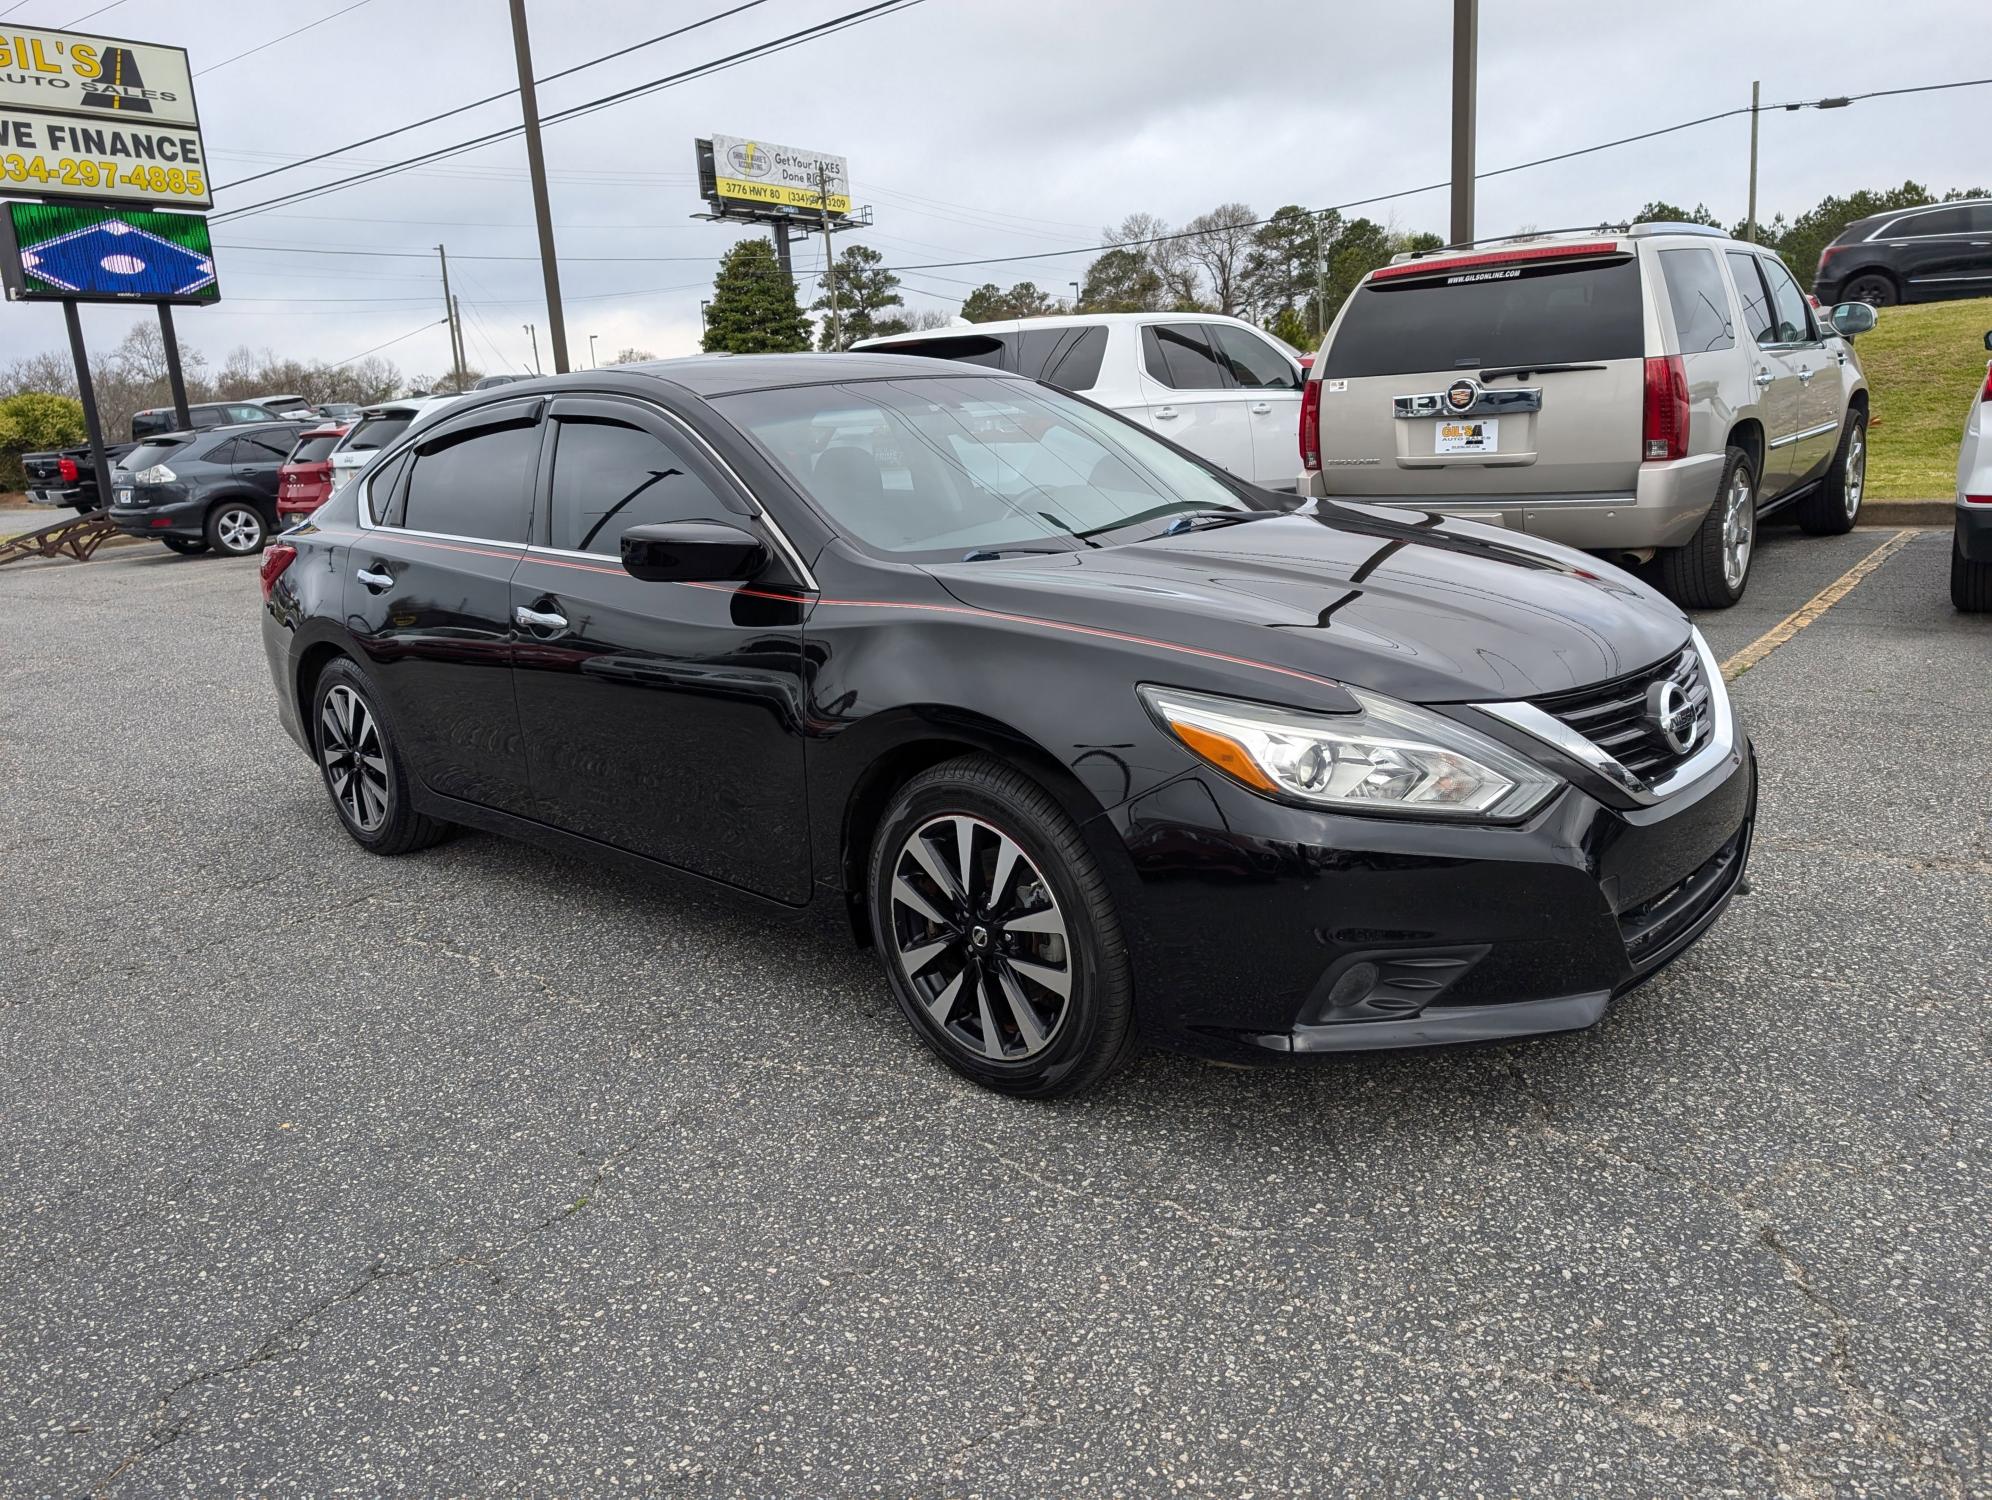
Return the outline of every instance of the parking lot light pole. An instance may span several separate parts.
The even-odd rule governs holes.
[[[1451,244],[1468,244],[1474,239],[1474,206],[1476,137],[1478,0],[1454,0],[1452,79],[1453,128],[1451,162]]]
[[[522,114],[534,202],[553,357],[557,373],[568,373],[569,368],[554,237],[533,76],[524,0],[509,0],[515,49]]]
[[[532,344],[534,371],[536,375],[543,374],[537,345],[536,328],[534,324],[528,323],[522,326],[528,333]]]
[[[591,333],[588,337],[591,369],[600,367],[595,347],[598,335]]]
[[[1746,240],[1754,245],[1757,238],[1757,203],[1760,106],[1760,81],[1753,81],[1750,114],[1750,149],[1746,227]]]

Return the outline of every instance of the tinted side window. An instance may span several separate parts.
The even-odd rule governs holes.
[[[1044,378],[1044,372],[1057,355],[1062,344],[1073,335],[1074,329],[1028,329],[1014,336],[1017,353],[1016,372],[1030,378]]]
[[[397,526],[401,524],[401,513],[396,504],[398,486],[410,463],[410,454],[403,452],[381,467],[368,483],[367,493],[368,507],[377,524]]]
[[[214,406],[202,406],[191,408],[190,418],[195,429],[206,429],[224,424],[224,413],[222,408]]]
[[[1297,373],[1284,355],[1260,338],[1244,329],[1212,324],[1208,330],[1227,369],[1238,386],[1265,389],[1294,390],[1299,388]]]
[[[227,421],[237,423],[271,421],[274,415],[263,407],[245,404],[226,406]]]
[[[930,339],[895,344],[876,352],[945,359],[1001,369],[1005,367],[1004,359],[1006,344],[1002,335],[974,334]]]
[[[1203,328],[1197,325],[1148,325],[1142,331],[1144,362],[1149,374],[1167,387],[1183,390],[1228,389],[1228,382],[1205,337]]]
[[[550,545],[557,549],[619,556],[619,538],[630,527],[682,520],[726,519],[731,509],[705,477],[704,466],[678,446],[633,425],[590,417],[563,417],[557,423],[550,510]]]
[[[267,434],[247,434],[238,439],[238,456],[236,461],[240,463],[281,463],[289,456],[294,435],[287,430],[277,430]]]
[[[1095,326],[1082,330],[1078,338],[1065,349],[1040,378],[1070,391],[1086,391],[1098,384],[1108,334],[1104,328]]]
[[[231,438],[216,443],[199,456],[203,461],[221,465],[237,463],[238,441]]]
[[[1967,233],[1970,227],[1968,210],[1958,207],[1905,217],[1890,227],[1886,238],[1904,238]]]
[[[1734,340],[1728,296],[1712,249],[1696,248],[1661,251],[1658,257],[1670,300],[1678,350],[1684,354],[1732,348]]]
[[[1771,293],[1774,319],[1773,339],[1781,343],[1802,343],[1814,338],[1807,300],[1781,262],[1764,259],[1759,263]]]
[[[1757,269],[1758,258],[1744,252],[1726,252],[1742,312],[1744,327],[1757,344],[1772,342],[1773,319],[1768,294]]]
[[[440,435],[418,450],[406,488],[400,524],[414,530],[523,544],[527,535],[529,486],[535,470],[540,435],[537,423],[522,421],[501,427],[478,427],[467,432]]]

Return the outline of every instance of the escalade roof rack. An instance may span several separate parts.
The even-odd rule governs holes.
[[[1631,236],[1642,237],[1671,234],[1687,234],[1729,239],[1729,233],[1717,226],[1684,221],[1647,221],[1633,224],[1628,231]]]

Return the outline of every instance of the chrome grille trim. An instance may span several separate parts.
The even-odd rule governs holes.
[[[1691,627],[1692,659],[1699,671],[1712,721],[1707,740],[1684,761],[1651,781],[1566,722],[1534,703],[1521,701],[1474,704],[1479,711],[1529,734],[1591,769],[1640,805],[1655,805],[1698,781],[1724,763],[1737,759],[1735,721],[1719,664],[1701,633]],[[1683,661],[1690,659],[1688,650],[1683,651]]]

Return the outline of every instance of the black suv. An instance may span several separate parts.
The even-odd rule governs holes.
[[[226,426],[206,431],[159,434],[146,440],[115,468],[109,520],[127,535],[156,538],[177,553],[196,553],[212,549],[230,556],[259,553],[278,523],[276,500],[280,470],[300,433],[315,421],[306,423],[268,420]]]
[[[1821,252],[1812,291],[1823,306],[1856,300],[1876,305],[1992,296],[1992,200],[1969,200],[1894,211],[1855,221]]]
[[[193,431],[207,431],[226,425],[255,423],[290,419],[293,414],[288,412],[280,414],[252,400],[192,404],[187,414]],[[134,415],[131,424],[132,439],[136,441],[172,433],[177,429],[176,412],[170,407],[141,410]],[[308,408],[301,415],[311,415]]]

